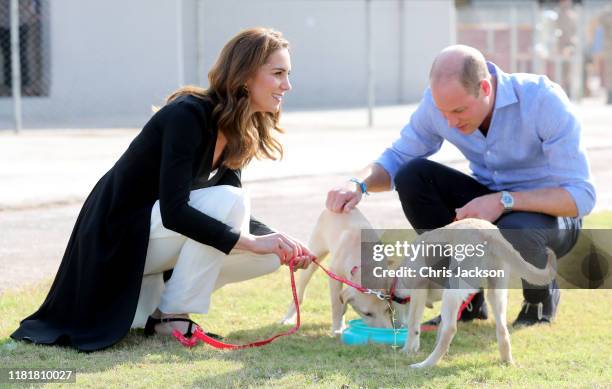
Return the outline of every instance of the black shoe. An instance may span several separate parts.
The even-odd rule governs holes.
[[[549,294],[544,301],[537,303],[531,303],[524,300],[521,310],[512,325],[513,327],[530,326],[537,324],[550,324],[554,319],[560,299],[560,290],[557,288],[551,288]]]
[[[471,321],[475,319],[484,320],[488,320],[488,315],[487,306],[484,300],[484,294],[482,290],[476,294],[468,305],[461,314],[460,321],[465,322]],[[441,316],[439,315],[421,324],[423,325],[428,326],[438,326],[441,321]]]
[[[145,325],[144,332],[145,336],[149,337],[155,334],[155,325],[165,322],[176,322],[180,321],[189,323],[188,331],[182,335],[190,339],[192,336],[194,327],[200,327],[197,323],[189,319],[185,318],[166,318],[162,319],[149,316]],[[221,340],[224,338],[217,334],[209,332],[205,332],[205,336],[206,335],[214,339]]]
[[[484,293],[481,289],[478,293],[476,293],[471,301],[461,314],[460,321],[465,322],[471,321],[475,319],[484,320],[488,320],[488,313],[487,306],[484,299]]]

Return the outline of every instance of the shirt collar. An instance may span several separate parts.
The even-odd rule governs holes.
[[[491,62],[487,61],[487,66],[490,73],[496,78],[497,82],[496,98],[495,105],[495,110],[500,108],[519,102],[515,92],[509,75],[501,70],[498,66]]]

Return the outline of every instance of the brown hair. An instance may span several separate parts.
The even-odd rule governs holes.
[[[195,86],[187,86],[174,91],[167,99],[167,104],[180,96],[191,95],[204,99],[211,99],[217,102],[212,114],[218,125],[218,129],[227,139],[223,164],[232,169],[244,167],[253,157],[276,160],[283,157],[283,147],[273,135],[273,130],[280,134],[284,132],[278,125],[280,113],[258,112],[250,114],[250,100],[245,85],[248,79],[254,76],[260,67],[265,64],[269,56],[276,50],[289,47],[288,41],[284,39],[281,33],[272,29],[258,27],[241,31],[224,46],[216,62],[208,73],[209,85],[207,89]]]
[[[485,62],[474,56],[466,56],[460,73],[459,79],[464,88],[469,92],[475,96],[478,97],[480,89],[480,81],[490,76]]]

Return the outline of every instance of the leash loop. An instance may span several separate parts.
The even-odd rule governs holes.
[[[294,272],[295,258],[292,258],[289,264],[289,267],[291,286],[296,312],[296,325],[288,331],[280,333],[267,339],[246,344],[239,345],[222,342],[209,336],[202,330],[200,326],[196,326],[193,336],[189,338],[185,337],[181,332],[175,329],[172,334],[183,346],[189,348],[193,347],[197,344],[198,340],[208,344],[213,347],[219,349],[228,349],[233,350],[244,349],[254,347],[259,347],[270,343],[279,337],[292,335],[298,331],[301,325],[299,303],[296,289]]]

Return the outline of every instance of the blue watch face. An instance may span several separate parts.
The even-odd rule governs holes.
[[[513,203],[513,199],[511,195],[508,193],[503,193],[501,199],[503,205],[507,208],[512,207]]]

